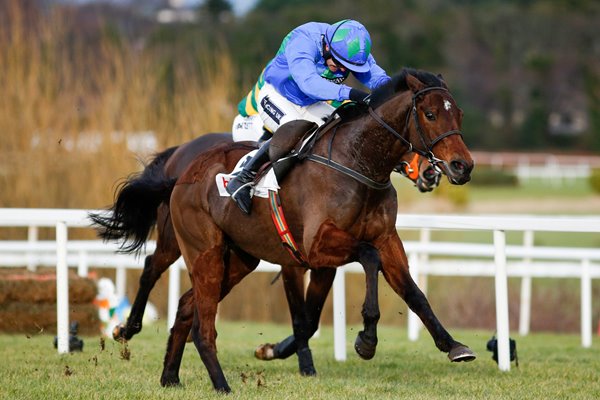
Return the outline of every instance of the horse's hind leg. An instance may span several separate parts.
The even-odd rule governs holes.
[[[355,350],[361,358],[368,360],[374,357],[378,340],[377,337],[377,324],[380,317],[380,313],[378,301],[378,275],[381,265],[379,253],[376,248],[369,244],[365,243],[360,243],[358,251],[358,258],[365,271],[366,285],[366,291],[365,300],[363,304],[362,313],[364,326],[364,330],[358,333],[355,343]]]
[[[215,390],[229,393],[231,391],[217,357],[215,323],[217,308],[221,293],[224,276],[223,251],[221,246],[215,246],[198,255],[195,260],[190,272],[195,305],[194,311],[195,315],[192,331],[192,338],[199,354],[204,364],[207,369]]]
[[[179,375],[179,371],[182,357],[187,339],[191,330],[194,319],[194,300],[192,288],[181,297],[178,306],[177,315],[168,340],[167,349],[164,360],[161,381],[161,386],[173,386],[180,384]],[[247,275],[255,269],[258,264],[259,260],[245,254],[232,253],[227,256],[228,266],[226,276],[221,289],[221,299],[225,297],[233,287]]]
[[[423,323],[430,333],[438,349],[447,353],[450,360],[455,362],[462,361],[471,361],[476,358],[475,354],[466,346],[454,340],[442,325],[433,312],[429,303],[410,275],[408,267],[408,262],[400,239],[396,236],[390,236],[377,243],[382,259],[382,269],[384,277],[396,293],[402,297],[412,311],[419,316]]]
[[[169,215],[169,210],[168,206],[163,204],[159,207],[157,219],[158,237],[155,252],[145,258],[145,265],[139,281],[139,288],[134,301],[128,318],[125,326],[121,325],[114,328],[113,333],[114,340],[129,340],[142,329],[142,321],[149,295],[151,291],[160,277],[181,255],[175,236]]]
[[[194,311],[194,301],[192,289],[190,289],[179,299],[178,309],[174,325],[171,329],[167,345],[167,349],[163,364],[163,370],[160,381],[162,386],[174,386],[180,384],[179,373],[180,365],[188,335],[192,326]]]
[[[308,327],[308,334],[312,337],[318,328],[320,318],[323,307],[335,277],[336,269],[330,268],[313,269],[310,273],[310,281],[306,293],[305,310]],[[284,359],[297,352],[297,346],[294,335],[292,335],[275,344],[267,343],[259,346],[255,352],[256,357],[263,360]],[[297,277],[293,278],[290,273],[290,279],[297,279],[303,282],[303,270],[296,267],[282,267],[285,268],[290,268]]]
[[[294,351],[298,354],[301,374],[312,375],[316,374],[307,340],[317,331],[322,308],[334,280],[336,271],[330,268],[320,268],[311,271],[310,283],[306,296],[306,302],[303,301],[303,282],[301,270],[293,267],[283,267],[284,282],[294,330],[294,334],[274,345],[269,343],[259,346],[255,353],[256,358],[267,360],[288,358]],[[366,243],[361,243],[358,249],[359,261],[365,270],[366,282],[367,289],[362,312],[365,329],[358,334],[355,344],[355,350],[364,359],[371,359],[375,354],[377,343],[377,325],[380,315],[378,303],[378,273],[381,263],[377,249]]]

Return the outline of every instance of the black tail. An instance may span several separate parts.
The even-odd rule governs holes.
[[[96,228],[99,236],[106,241],[113,240],[122,242],[121,251],[125,253],[139,252],[147,240],[156,222],[157,216],[157,209],[160,204],[169,200],[177,179],[167,177],[164,170],[165,163],[177,148],[172,147],[156,155],[149,165],[147,165],[141,173],[130,176],[126,181],[121,184],[117,190],[115,204],[105,213],[90,213],[89,216]]]

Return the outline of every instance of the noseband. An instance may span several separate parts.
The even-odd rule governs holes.
[[[408,146],[408,152],[412,151],[426,158],[438,172],[442,172],[438,164],[446,164],[447,162],[434,156],[433,149],[436,144],[448,137],[455,134],[462,136],[461,130],[450,130],[436,137],[428,145],[423,134],[421,126],[419,122],[417,111],[417,100],[429,92],[440,90],[449,93],[448,89],[441,87],[428,87],[416,92],[412,98],[412,106],[411,112],[407,114],[404,130],[403,132],[408,132],[410,121],[410,117],[412,114],[416,129],[425,150],[415,148],[411,142],[386,123],[370,106],[368,109],[369,113],[378,123]]]

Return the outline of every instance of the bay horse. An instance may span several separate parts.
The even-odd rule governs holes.
[[[238,248],[235,248],[235,246],[232,246],[233,250],[236,250],[230,252],[228,261],[229,263],[229,267],[230,271],[228,272],[228,276],[230,288],[233,284],[238,283],[235,281],[241,279],[242,276],[252,270],[256,265],[252,266],[256,258],[249,257],[249,255],[245,253]],[[467,176],[468,176],[469,172],[472,167],[472,162],[469,158],[464,165],[460,162],[455,160],[453,165],[452,162],[448,165],[442,160],[434,158],[434,162],[440,162],[445,169],[453,173],[453,175],[448,178],[454,183],[464,183],[466,180],[460,177],[461,174]],[[121,197],[124,193],[122,192],[119,196],[119,198],[113,210],[114,212],[113,216],[117,216],[120,222],[112,226],[109,225],[106,231],[109,233],[108,237],[110,237],[111,228],[113,233],[115,232],[119,232],[120,229],[125,229],[120,232],[123,233],[127,231],[126,228],[132,228],[127,226],[127,222],[132,222],[128,220],[128,214],[127,210],[123,210],[116,206],[120,203],[127,203],[127,201],[123,201]],[[331,277],[331,282],[333,279],[333,275],[329,272],[333,271],[334,272],[336,271],[326,268],[321,269],[313,270],[313,275],[322,275]],[[150,167],[154,164],[161,164],[154,161],[161,160],[170,159],[173,154],[176,150],[172,150],[169,155],[163,155],[163,157],[157,157],[149,167]],[[168,217],[163,218],[158,219],[159,234],[161,227],[165,227],[169,228],[169,224],[164,222],[167,221],[168,223]],[[449,342],[447,337],[442,334],[442,338],[446,341],[444,343],[438,344],[439,341],[436,338],[436,344],[441,348],[450,348],[448,344]],[[142,238],[138,245],[142,245],[145,240],[146,240],[148,232],[151,227],[147,230],[145,235],[137,236],[137,238]],[[240,268],[236,267],[236,263],[240,263],[240,254],[243,262],[244,257],[246,260],[246,265]],[[143,274],[144,276],[149,268],[148,268],[152,263],[151,261],[150,263],[148,257],[146,260],[146,266]],[[160,209],[164,210],[167,209],[166,213],[168,216],[168,206],[159,205],[158,208],[159,212],[157,213],[160,214]],[[307,294],[307,305],[310,304],[311,292],[309,285],[309,290]],[[302,269],[292,267],[285,270],[291,271],[290,273],[296,272]],[[325,279],[320,279],[316,280],[311,278],[311,287],[313,284],[313,282],[317,281],[322,283],[326,281]],[[131,190],[127,191],[126,189],[125,193],[130,193],[124,198],[135,198],[135,195],[130,194]],[[143,282],[145,282],[143,275],[142,278],[140,281],[140,293],[142,290]],[[128,232],[135,240],[136,237],[135,232],[135,228],[133,231]],[[428,145],[432,148],[435,145],[441,146],[434,141]],[[164,235],[159,235],[159,241],[157,244],[157,250],[160,249],[160,238]],[[167,372],[166,379],[163,383],[169,384],[169,376]],[[444,138],[449,135],[448,130],[445,135],[438,136],[438,138]],[[181,304],[185,305],[188,304],[183,301],[187,295],[183,295]],[[162,256],[158,257],[155,253],[154,258],[157,259],[166,259]],[[165,367],[167,364],[169,352],[165,358]],[[148,166],[142,175],[153,175],[151,174],[146,174]],[[389,282],[388,276],[392,275],[386,275],[384,270],[384,275]],[[439,333],[434,336],[434,338],[441,337]],[[294,319],[294,327],[296,328],[297,324],[296,323],[296,319]],[[238,274],[236,279],[231,278],[237,273]],[[331,285],[330,283],[326,286],[328,291]],[[452,171],[451,166],[454,170],[458,169],[458,173]],[[426,115],[426,118],[430,119],[432,115]],[[287,282],[286,275],[284,275],[284,282]],[[135,250],[135,246],[131,246],[130,249]],[[223,292],[223,297],[227,292],[225,289]],[[184,307],[180,305],[180,313]],[[286,290],[288,294],[288,299],[289,297],[290,290]],[[459,111],[456,107],[455,113],[459,113]],[[114,238],[118,238],[120,236],[115,234]],[[406,265],[406,260],[403,260],[403,265]],[[415,125],[420,128],[418,121]],[[444,108],[446,108],[448,104],[444,103]],[[453,359],[457,360],[461,357],[456,357]],[[125,185],[125,189],[128,186],[129,182]],[[469,357],[465,355],[463,358],[466,359]],[[410,121],[407,118],[407,126]],[[154,168],[155,170],[162,169],[160,168]],[[170,261],[163,270],[170,264]],[[178,320],[181,319],[178,313]],[[172,334],[170,339],[170,343],[173,336]],[[432,111],[430,110],[426,113],[431,113]],[[179,256],[177,254],[173,260]],[[290,303],[290,307],[293,307],[292,303]],[[320,308],[318,308],[318,313],[320,313]],[[251,261],[248,265],[247,260]],[[447,334],[442,328],[443,333]],[[462,168],[466,170],[461,172]],[[145,208],[151,208],[149,205]],[[175,332],[175,326],[174,328],[172,332]],[[165,377],[165,373],[163,373],[163,377]],[[187,328],[188,333],[190,328]],[[433,111],[437,113],[436,109]],[[136,299],[140,297],[139,294]],[[145,299],[143,303],[145,306]],[[187,331],[185,335],[187,338]],[[168,372],[167,368],[164,369]],[[411,129],[414,131],[414,127]],[[137,190],[133,190],[134,193]],[[109,222],[107,220],[103,222]],[[327,291],[324,295],[326,296]],[[457,123],[460,124],[460,121]],[[153,205],[156,207],[156,204]],[[141,325],[138,327],[141,328]],[[312,333],[309,335],[312,336]],[[133,202],[135,203],[135,199]],[[289,276],[289,272],[287,275]],[[302,365],[302,361],[300,364]],[[394,215],[395,217],[395,210]],[[430,155],[433,156],[433,154]],[[246,270],[243,269],[246,268]],[[298,282],[298,280],[295,281]],[[227,286],[224,287],[227,288]],[[426,305],[426,299],[425,302]],[[143,313],[143,307],[142,310]],[[163,381],[163,379],[160,380]],[[448,89],[443,89],[446,90]],[[416,113],[415,116],[416,118]],[[402,132],[405,133],[407,132]],[[165,175],[167,174],[162,174]],[[135,186],[137,185],[132,185]],[[395,192],[394,195],[395,197]],[[156,222],[156,217],[155,220]],[[99,221],[102,222],[104,221]],[[147,295],[146,298],[147,300]],[[132,314],[133,316],[133,311]],[[318,318],[317,321],[318,323]],[[301,369],[302,371],[302,366]],[[177,382],[172,382],[175,383]]]
[[[90,217],[98,229],[99,236],[108,241],[115,240],[124,242],[121,250],[125,253],[140,251],[155,226],[157,231],[156,250],[145,258],[143,271],[139,279],[139,286],[126,322],[115,327],[113,331],[113,338],[118,341],[127,341],[141,331],[144,312],[150,293],[161,276],[181,255],[174,233],[170,217],[168,201],[155,200],[150,196],[138,196],[145,188],[145,182],[155,176],[165,176],[169,178],[178,178],[198,155],[218,144],[233,143],[232,133],[207,133],[179,146],[169,148],[155,155],[151,161],[140,174],[130,176],[123,184],[119,185],[115,202],[111,209],[111,217],[91,213]],[[439,183],[439,174],[426,158],[415,153],[410,153],[405,156],[399,165],[398,172],[412,181],[420,192],[431,192]],[[129,217],[135,209],[139,210],[134,217]],[[301,280],[302,274],[295,278]]]
[[[169,212],[169,202],[161,202],[144,192],[147,181],[159,175],[174,178],[179,177],[197,156],[215,145],[233,142],[231,133],[208,133],[176,147],[169,148],[155,155],[141,173],[129,177],[118,189],[115,203],[111,209],[111,217],[106,217],[99,214],[90,214],[91,218],[97,226],[101,237],[105,239],[122,241],[122,251],[128,253],[139,251],[149,236],[153,227],[157,229],[156,251],[145,258],[143,271],[139,280],[139,287],[126,322],[114,328],[112,337],[118,341],[127,341],[141,331],[143,316],[150,292],[159,278],[181,255],[173,230]],[[416,153],[406,153],[395,170],[412,181],[420,192],[431,192],[439,183],[439,173],[425,158]],[[323,304],[330,290],[336,270],[328,270],[323,273],[313,272],[306,292],[306,301],[313,333],[317,329]],[[261,344],[254,353],[258,358],[266,360],[287,358],[296,352],[296,343],[293,335],[273,344]],[[294,287],[297,292],[304,283],[304,269],[284,266],[284,285]],[[165,359],[166,368],[161,381],[164,385],[172,385],[179,382],[178,374],[179,364],[169,365]],[[181,309],[191,309],[193,302],[192,290],[190,290],[181,297]],[[191,327],[191,319],[187,326],[179,327],[180,346],[183,348]],[[301,365],[300,372],[305,375],[312,375],[316,373],[313,366]]]
[[[405,153],[411,150],[427,156],[432,163],[442,169],[451,182],[461,185],[469,181],[473,161],[460,133],[462,114],[441,77],[423,71],[405,70],[388,84],[372,92],[372,106],[361,116],[325,133],[302,164],[291,171],[279,190],[291,231],[310,269],[331,276],[331,269],[355,261],[364,266],[366,281],[366,293],[362,311],[364,326],[355,343],[355,349],[362,358],[370,359],[375,353],[379,315],[377,296],[377,275],[380,270],[386,280],[420,318],[432,336],[437,347],[453,361],[469,361],[476,357],[468,347],[454,340],[434,314],[427,300],[409,275],[407,258],[395,227],[397,208],[396,192],[389,182],[390,173]],[[284,266],[295,267],[297,263],[281,245],[270,221],[269,202],[254,198],[252,215],[243,215],[229,198],[220,196],[214,182],[217,173],[227,173],[249,149],[247,145],[234,143],[215,147],[199,156],[176,182],[166,179],[156,181],[155,190],[170,198],[170,211],[173,228],[192,281],[193,310],[186,310],[182,302],[169,341],[164,364],[180,362],[183,349],[172,341],[178,327],[192,319],[192,335],[194,343],[217,391],[230,392],[230,388],[217,358],[215,319],[218,302],[246,275],[252,271],[261,259]],[[300,366],[313,363],[308,347],[310,327],[302,293],[286,286]],[[305,121],[291,121],[297,130]]]

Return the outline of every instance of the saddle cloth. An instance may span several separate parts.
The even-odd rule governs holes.
[[[216,183],[220,196],[224,197],[228,197],[231,195],[225,189],[229,181],[233,179],[241,170],[245,164],[258,150],[254,150],[244,156],[240,159],[231,173],[227,174],[221,173],[216,175]],[[275,173],[272,167],[268,171],[255,185],[253,195],[264,198],[269,198],[269,190],[278,191],[279,187]]]

